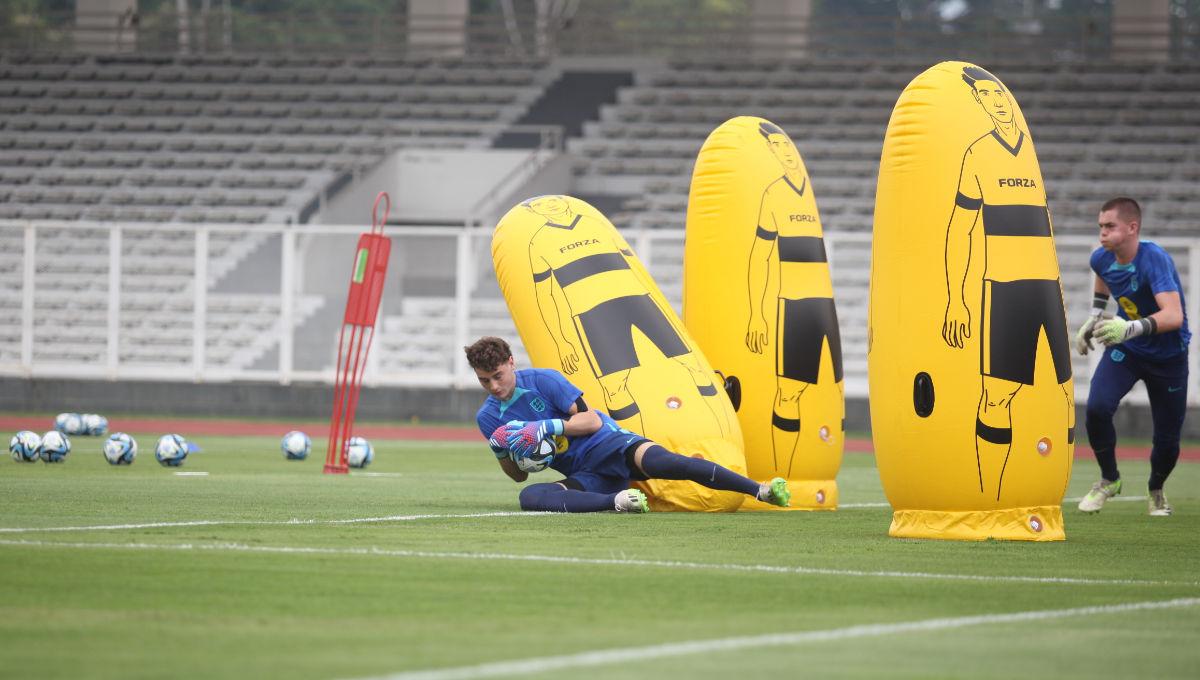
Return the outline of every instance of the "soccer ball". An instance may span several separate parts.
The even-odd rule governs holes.
[[[10,452],[14,461],[21,462],[35,462],[39,459],[41,443],[41,438],[37,433],[26,430],[15,433],[10,442]]]
[[[516,464],[518,468],[528,473],[538,472],[547,468],[553,461],[556,450],[554,436],[552,435],[542,439],[539,443],[538,450],[528,456],[516,459]]]
[[[108,422],[106,418],[97,414],[84,414],[81,416],[82,426],[81,434],[96,436],[102,436],[108,431]]]
[[[113,465],[128,465],[133,463],[137,453],[137,443],[131,436],[122,432],[115,432],[103,443],[103,453],[106,460]]]
[[[357,468],[364,468],[372,462],[374,457],[374,451],[372,446],[369,441],[364,438],[355,436],[349,439],[347,443],[347,462],[350,467]]]
[[[281,449],[287,460],[304,460],[309,455],[311,448],[311,441],[309,437],[306,433],[299,431],[290,431],[282,438],[281,445]]]
[[[182,465],[188,454],[189,450],[188,442],[181,436],[177,434],[168,434],[161,436],[155,447],[155,458],[162,466],[175,467]]]
[[[81,434],[83,431],[83,421],[81,415],[77,413],[61,413],[56,416],[55,423],[55,429],[59,432],[64,434],[73,435]]]
[[[69,438],[64,434],[56,430],[52,430],[43,434],[40,449],[40,456],[43,461],[47,463],[55,463],[62,462],[71,450],[71,446]]]

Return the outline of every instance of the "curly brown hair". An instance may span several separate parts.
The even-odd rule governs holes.
[[[492,336],[484,336],[471,345],[464,348],[468,363],[474,369],[486,371],[492,371],[513,357],[509,344],[501,338]]]

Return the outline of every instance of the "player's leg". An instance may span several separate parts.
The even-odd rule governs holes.
[[[1187,387],[1187,354],[1162,364],[1143,362],[1146,370],[1144,376],[1150,403],[1153,425],[1153,442],[1150,460],[1151,470],[1148,485],[1150,512],[1151,516],[1166,516],[1171,514],[1172,510],[1163,492],[1163,486],[1178,461],[1180,446],[1180,436],[1186,411]]]
[[[672,452],[653,442],[645,440],[626,450],[627,463],[632,471],[650,479],[688,480],[712,489],[738,492],[754,497],[758,500],[785,507],[790,503],[790,493],[784,479],[777,478],[765,483],[756,482],[711,461],[682,455]]]
[[[560,482],[534,484],[524,487],[520,492],[519,501],[523,511],[563,512],[573,513],[611,511],[626,512],[648,512],[648,506],[644,494],[636,489],[623,489],[613,492],[588,491],[584,482],[574,478],[569,478]]]
[[[1117,438],[1113,418],[1121,400],[1139,379],[1139,374],[1134,365],[1135,361],[1118,348],[1108,348],[1103,354],[1092,376],[1086,410],[1086,428],[1089,442],[1100,468],[1101,478],[1079,503],[1079,510],[1086,512],[1098,512],[1109,498],[1121,492],[1121,481],[1115,454]]]

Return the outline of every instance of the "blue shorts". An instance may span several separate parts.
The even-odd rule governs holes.
[[[643,481],[647,478],[633,464],[633,455],[638,447],[649,440],[636,436],[628,445],[623,441],[615,440],[618,445],[603,452],[593,449],[582,466],[560,482],[570,489],[606,494],[615,493],[628,488],[631,479]]]

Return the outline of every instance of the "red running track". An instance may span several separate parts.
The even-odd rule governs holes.
[[[302,430],[315,440],[322,440],[328,437],[328,422],[308,421],[273,422],[206,419],[179,419],[125,418],[120,416],[109,419],[109,431],[179,433],[189,438],[201,436],[281,436],[291,430]],[[410,426],[363,423],[355,427],[354,434],[371,439],[394,439],[401,440],[479,442],[482,446],[482,437],[475,428],[467,426]],[[13,432],[26,429],[40,432],[53,428],[53,417],[19,416],[0,416],[0,432]],[[1148,460],[1150,447],[1123,446],[1118,449],[1118,458]],[[871,441],[863,439],[851,439],[846,441],[845,451],[855,453],[871,453],[873,449]],[[1183,447],[1179,460],[1200,461],[1200,447]],[[1090,447],[1076,446],[1075,455],[1077,459],[1094,459]]]

